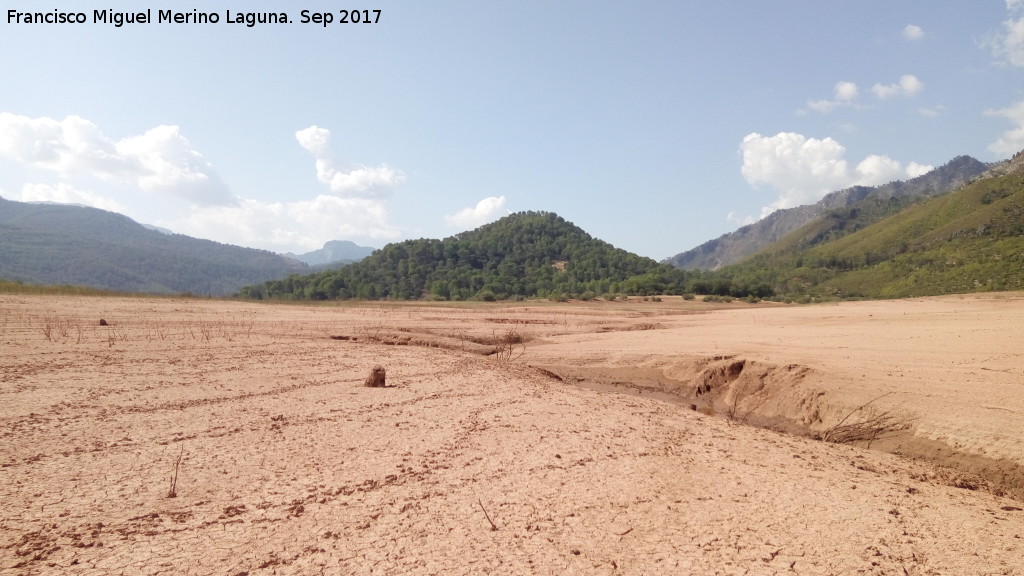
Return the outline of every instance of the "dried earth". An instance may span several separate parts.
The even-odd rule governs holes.
[[[451,307],[416,305],[288,306],[187,299],[0,295],[0,574],[736,574],[1024,574],[1024,294],[1000,294],[813,306],[711,305],[666,298],[661,302]],[[363,386],[375,365],[386,368],[386,388]]]

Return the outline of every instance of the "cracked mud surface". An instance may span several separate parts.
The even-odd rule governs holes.
[[[684,382],[662,349],[673,346],[713,359],[684,338],[694,323],[735,327],[734,353],[749,358],[744,369],[709,370],[705,383],[742,382],[741,374],[796,363],[810,368],[793,387],[807,386],[828,369],[825,349],[772,349],[767,359],[746,344],[734,310],[693,315],[648,307],[584,308],[290,307],[193,300],[0,296],[0,574],[656,574],[1024,574],[1024,503],[949,484],[948,473],[927,463],[741,425],[660,400],[573,387],[528,364],[576,363],[614,367],[656,365],[668,382]],[[815,335],[814,315],[858,314],[855,308],[755,309],[760,325],[781,325]],[[492,350],[512,328],[526,336],[524,353],[504,361]],[[1017,410],[1016,401],[999,387],[989,400],[968,389],[970,402]],[[1020,379],[1012,357],[971,369]],[[1008,338],[958,315],[959,329],[981,338]],[[363,388],[368,371],[378,363],[387,369],[387,388]],[[938,427],[947,417],[930,418],[924,404],[916,407],[923,422]],[[1000,314],[1021,314],[1022,306],[996,302]],[[927,354],[914,356],[907,344],[908,361],[927,367]],[[983,408],[978,414],[993,417],[1016,413]],[[709,328],[721,349],[730,347],[726,337]],[[168,497],[179,457],[176,497]],[[1013,437],[997,445],[1012,450]],[[919,308],[926,319],[939,312]],[[907,329],[893,317],[893,330]]]

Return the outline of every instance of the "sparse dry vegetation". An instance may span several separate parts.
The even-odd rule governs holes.
[[[196,573],[255,573],[271,568],[279,574],[358,572],[370,563],[384,573],[415,573],[429,568],[415,561],[429,557],[432,570],[458,572],[473,558],[466,550],[491,550],[485,558],[518,573],[660,573],[672,562],[704,574],[725,566],[827,574],[871,560],[877,573],[971,572],[976,565],[1006,574],[1022,550],[1014,537],[1021,505],[992,495],[1018,496],[1018,488],[990,474],[950,471],[860,448],[898,426],[903,414],[877,399],[837,414],[838,392],[815,396],[834,374],[854,366],[857,376],[841,382],[869,386],[879,372],[861,356],[878,349],[879,321],[899,323],[914,302],[855,309],[871,338],[860,336],[847,307],[758,309],[755,314],[706,312],[680,298],[561,306],[294,306],[186,300],[0,298],[0,385],[5,401],[0,457],[5,482],[0,483],[0,573],[87,573],[172,563]],[[953,389],[931,378],[926,393],[989,394],[976,383],[1000,386],[999,409],[980,412],[1007,422],[1023,412],[1004,384],[1019,375],[1019,349],[1004,344],[1004,331],[981,346],[949,352],[954,360],[986,358],[986,366],[941,365],[958,379]],[[821,408],[836,444],[741,425],[789,390],[811,399],[802,415]],[[705,374],[711,387],[697,413],[667,397],[683,374]],[[967,559],[904,534],[933,534],[935,541],[953,541],[964,523],[976,528],[977,555]],[[992,330],[1023,305],[1004,298],[987,305],[993,316],[956,315],[958,335],[966,323]],[[565,367],[605,371],[621,389],[583,390]],[[370,365],[394,367],[399,385],[375,391],[361,387]],[[921,398],[908,373],[894,383],[904,403]],[[900,365],[926,366],[913,340],[901,349]],[[723,349],[749,346],[751,333],[772,355]],[[999,478],[1019,477],[1019,469],[1003,466]],[[820,351],[814,362],[786,358]],[[714,401],[722,418],[705,416]]]
[[[499,362],[508,362],[516,360],[522,357],[526,352],[526,338],[519,331],[517,326],[514,326],[501,333],[494,334],[493,341],[495,348],[493,355]]]
[[[914,418],[908,414],[900,412],[895,409],[879,410],[870,405],[892,393],[886,393],[850,411],[840,422],[824,431],[821,435],[821,439],[826,442],[848,444],[864,442],[869,448],[873,441],[892,434],[906,431],[912,428],[914,423]]]
[[[257,325],[255,317],[250,314],[230,319],[216,320],[201,318],[189,318],[181,320],[150,319],[140,314],[97,321],[70,314],[62,314],[55,311],[50,311],[40,315],[21,315],[16,318],[6,311],[0,319],[0,336],[13,329],[16,324],[25,337],[24,328],[39,335],[47,342],[58,344],[86,344],[92,342],[102,342],[110,346],[124,342],[181,341],[194,341],[211,342],[218,339],[229,341],[253,338]]]

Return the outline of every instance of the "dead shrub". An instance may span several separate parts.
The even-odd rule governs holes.
[[[850,444],[860,442],[867,442],[867,448],[876,439],[892,434],[908,430],[913,427],[914,418],[907,414],[898,412],[893,409],[880,411],[868,405],[892,393],[886,393],[856,408],[850,412],[836,425],[824,431],[821,435],[821,440],[832,443]],[[859,414],[859,420],[849,421],[855,414]]]
[[[517,359],[523,356],[526,351],[526,338],[519,332],[517,327],[513,327],[501,334],[494,334],[493,340],[495,348],[493,355],[499,362],[509,362]]]

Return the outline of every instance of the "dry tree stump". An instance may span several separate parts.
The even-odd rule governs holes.
[[[384,368],[378,365],[371,370],[364,384],[367,387],[385,387],[385,376],[386,372]]]

